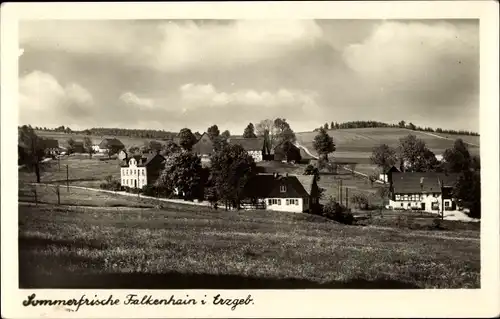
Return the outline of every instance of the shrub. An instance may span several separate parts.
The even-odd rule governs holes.
[[[350,200],[351,202],[352,203],[360,209],[365,210],[367,210],[369,207],[369,201],[366,195],[362,194],[353,194]]]
[[[334,200],[330,198],[327,203],[323,207],[323,216],[336,221],[344,224],[351,225],[354,223],[354,217],[350,210],[345,207]]]
[[[122,190],[122,187],[119,181],[113,179],[111,175],[110,175],[105,178],[106,181],[105,182],[100,184],[100,188],[102,189],[114,191],[118,191]]]

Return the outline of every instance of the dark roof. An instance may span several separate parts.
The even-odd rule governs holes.
[[[385,174],[397,172],[401,172],[400,171],[396,166],[392,166],[384,172]]]
[[[263,198],[301,198],[309,196],[311,187],[308,186],[308,178],[299,180],[298,176],[294,175],[280,175],[276,176],[272,174],[258,174],[249,181],[245,187],[245,191],[248,197]],[[280,189],[282,185],[286,186],[286,191],[281,193]]]
[[[299,148],[293,143],[289,141],[283,141],[272,148],[275,150],[283,150],[285,146],[299,150]]]
[[[52,148],[59,148],[59,144],[58,140],[54,139],[49,139],[45,138],[41,140],[43,141],[42,142],[43,148],[47,149]]]
[[[114,146],[117,147],[124,147],[124,144],[119,140],[115,138],[104,138],[99,145],[100,148],[102,149],[106,149]]]
[[[204,155],[207,154],[212,154],[214,151],[213,147],[213,143],[207,133],[203,133],[196,143],[193,146],[193,147],[192,151],[195,153]]]
[[[150,153],[148,154],[138,155],[134,155],[129,158],[122,160],[121,166],[124,167],[128,167],[130,159],[134,158],[137,162],[137,166],[141,167],[146,166],[154,159],[158,156],[162,158],[164,160],[165,158],[160,154],[154,153]]]
[[[263,150],[264,146],[264,138],[260,137],[256,137],[258,138],[231,138],[229,139],[229,143],[234,145],[236,144],[240,145],[247,151],[259,151]]]
[[[440,193],[441,189],[440,182],[443,187],[453,187],[458,178],[458,174],[450,174],[431,172],[396,172],[392,174],[392,184],[394,193]]]

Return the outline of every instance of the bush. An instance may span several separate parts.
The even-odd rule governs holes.
[[[368,210],[369,206],[369,201],[366,195],[362,194],[353,194],[350,200],[351,202],[352,203],[360,209],[363,210]]]
[[[350,210],[345,207],[334,200],[330,199],[323,207],[323,216],[336,221],[344,224],[351,225],[354,223],[354,217]]]
[[[114,191],[118,191],[122,190],[122,187],[119,181],[115,180],[110,176],[107,176],[105,180],[106,180],[105,182],[100,184],[100,188],[102,189]]]

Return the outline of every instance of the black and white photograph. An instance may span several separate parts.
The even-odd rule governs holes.
[[[10,121],[17,124],[17,136],[1,136],[17,142],[17,177],[2,184],[2,200],[17,193],[17,221],[16,289],[129,290],[193,290],[372,290],[481,289],[483,281],[481,243],[485,214],[498,214],[498,210],[484,210],[485,162],[484,126],[480,121],[482,104],[480,66],[482,45],[479,18],[384,18],[256,18],[73,19],[24,19],[17,22],[17,111]]]

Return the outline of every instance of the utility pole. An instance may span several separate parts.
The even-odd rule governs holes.
[[[342,204],[342,192],[343,194],[342,185],[342,179],[340,179],[340,204]]]
[[[346,186],[346,208],[348,208],[348,189]]]
[[[67,164],[66,166],[66,180],[67,190],[69,193],[69,168]]]
[[[137,170],[137,192],[138,198],[140,197],[139,190],[139,174],[140,176],[139,167]]]

